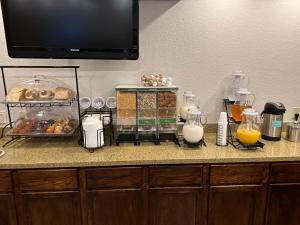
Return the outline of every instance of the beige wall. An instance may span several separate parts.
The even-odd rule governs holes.
[[[174,1],[158,0],[152,1],[140,0],[140,59],[136,61],[69,60],[48,60],[10,59],[7,55],[5,39],[2,20],[0,26],[0,64],[11,65],[80,65],[80,88],[83,95],[98,96],[108,96],[114,93],[114,87],[118,84],[135,83],[139,80],[139,76],[143,71],[160,72],[173,76],[175,82],[182,90],[191,90],[200,96],[202,111],[209,115],[209,122],[215,122],[222,107],[221,100],[227,76],[235,69],[244,70],[249,76],[251,80],[251,89],[257,96],[256,108],[260,111],[267,100],[279,100],[285,103],[288,109],[296,105],[300,105],[300,0],[186,0]],[[49,70],[34,73],[50,74]],[[285,121],[290,120],[291,114],[285,116]],[[23,72],[19,72],[18,76],[23,76]],[[63,76],[68,74],[64,71]]]

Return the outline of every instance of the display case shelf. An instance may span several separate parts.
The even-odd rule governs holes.
[[[13,137],[66,137],[73,136],[75,132],[77,129],[77,127],[71,131],[67,133],[62,133],[58,134],[52,133],[32,132],[26,133],[15,133],[14,134],[13,129],[9,129],[11,130],[7,131],[6,136]]]
[[[4,101],[0,103],[7,105],[12,108],[15,107],[57,107],[70,106],[78,99],[74,97],[74,98],[67,100],[54,100],[36,101],[25,101],[27,100],[16,102]]]

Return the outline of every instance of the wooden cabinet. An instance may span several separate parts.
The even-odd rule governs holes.
[[[270,178],[269,195],[269,199],[266,225],[300,225],[300,163],[274,163],[271,167]]]
[[[57,169],[55,170],[27,170],[15,172],[16,190],[16,198],[19,221],[19,225],[77,225],[81,225],[80,199],[78,182],[77,171],[76,169]]]
[[[149,172],[149,183],[150,187],[149,204],[149,225],[200,225],[205,224],[204,207],[204,190],[202,186],[203,180],[203,166],[198,166],[194,166],[170,167],[150,167]]]
[[[171,188],[169,189],[156,189],[150,190],[150,217],[149,215],[150,220],[149,224],[152,225],[198,225],[203,224],[204,218],[202,212],[203,207],[201,207],[203,199],[203,189],[189,188]]]
[[[0,225],[16,225],[17,223],[15,205],[14,200],[14,196],[12,192],[12,179],[11,172],[9,171],[0,171]]]
[[[78,192],[54,192],[52,193],[26,193],[18,195],[19,211],[19,221],[20,225],[67,225],[81,225],[80,206],[80,200]]]
[[[268,208],[267,225],[300,225],[300,184],[280,184],[278,185],[270,185],[269,192],[269,203]]]
[[[3,192],[11,192],[12,190],[12,181],[11,172],[9,171],[0,171],[0,193]]]
[[[86,169],[86,200],[88,225],[143,225],[143,193],[142,189],[143,185],[142,167],[125,167],[123,168],[108,168]]]
[[[142,195],[140,190],[103,190],[101,191],[92,191],[87,193],[88,217],[88,224],[91,225],[142,225]]]
[[[16,225],[17,223],[15,208],[13,194],[6,194],[0,193],[0,225]]]
[[[177,165],[86,168],[74,169],[48,169],[0,171],[0,225],[300,225],[300,163],[256,163],[201,165]]]
[[[78,190],[78,184],[77,169],[54,169],[52,170],[22,170],[16,172],[16,181],[17,179],[16,187],[18,191],[25,192],[35,191],[39,192],[44,191],[59,191]]]
[[[209,197],[208,224],[211,225],[263,225],[264,219],[266,196],[266,186],[262,185],[267,181],[268,171],[267,167],[263,164],[234,164],[230,165],[212,165],[210,169],[211,170],[210,183],[211,183]]]
[[[231,185],[227,186],[219,186],[210,188],[209,205],[209,225],[263,225],[264,219],[264,205],[265,199],[264,190],[263,186],[255,185],[248,185],[238,186]]]

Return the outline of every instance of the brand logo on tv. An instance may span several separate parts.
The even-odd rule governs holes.
[[[70,49],[71,52],[79,52],[81,50],[77,49]]]

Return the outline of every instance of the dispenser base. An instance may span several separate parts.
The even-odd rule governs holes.
[[[258,141],[254,144],[244,144],[240,142],[237,138],[233,138],[232,143],[229,139],[228,142],[235,148],[241,150],[256,150],[258,148],[263,148],[265,144],[259,141]]]
[[[281,139],[281,137],[271,137],[263,135],[262,134],[262,139],[270,141],[280,141]]]
[[[196,148],[204,146],[206,147],[206,143],[205,143],[204,139],[203,139],[196,143],[191,143],[187,141],[184,139],[184,144],[191,148]]]

